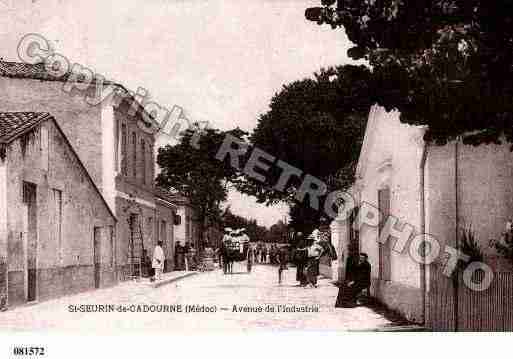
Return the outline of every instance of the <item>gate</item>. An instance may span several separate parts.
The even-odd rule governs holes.
[[[443,265],[438,263],[434,263],[429,266],[430,269],[429,274],[430,276],[426,315],[427,314],[426,322],[429,328],[434,331],[454,331],[456,327],[455,324],[455,311],[454,284],[452,278],[448,277],[443,274]]]
[[[442,273],[443,266],[432,264],[430,272],[431,277],[427,303],[427,324],[429,328],[435,331],[513,331],[513,272],[496,272],[489,288],[482,291],[473,291],[464,284],[460,274],[458,280],[458,286],[457,300],[455,300],[455,286],[452,278],[448,278]],[[475,279],[479,282],[483,277],[477,273]]]

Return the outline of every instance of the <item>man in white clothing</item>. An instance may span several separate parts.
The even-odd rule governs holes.
[[[164,255],[162,247],[162,241],[158,241],[157,245],[154,250],[152,264],[152,268],[153,268],[155,272],[154,276],[154,280],[160,280],[163,269],[164,263]]]

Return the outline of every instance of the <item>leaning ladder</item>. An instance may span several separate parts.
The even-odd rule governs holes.
[[[142,226],[139,220],[136,227],[133,218],[130,224],[130,232],[131,230],[129,247],[130,263],[130,279],[136,280],[142,277],[142,269],[144,250],[144,244]],[[140,252],[137,251],[138,246],[140,248]]]

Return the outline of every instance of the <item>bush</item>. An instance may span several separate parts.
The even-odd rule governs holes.
[[[483,262],[484,257],[481,248],[478,243],[475,233],[470,226],[463,229],[460,242],[458,248],[461,252],[469,257],[469,261],[458,260],[458,269],[464,271],[469,264],[473,262]]]
[[[502,238],[499,240],[492,240],[490,244],[493,248],[494,247],[498,254],[509,260],[509,261],[513,263],[513,230],[510,225],[507,231],[502,234]]]

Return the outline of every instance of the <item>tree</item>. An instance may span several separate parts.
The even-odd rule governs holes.
[[[274,243],[287,243],[288,239],[288,227],[282,220],[278,220],[278,222],[277,222],[270,227],[269,234],[269,242]]]
[[[299,204],[295,203],[290,206],[289,214],[291,218],[290,225],[296,232],[302,232],[305,236],[309,235],[312,231],[318,227],[321,222],[322,217],[322,213],[309,207]]]
[[[325,182],[330,190],[347,188],[352,182],[362,143],[369,109],[374,101],[374,87],[370,80],[370,71],[364,66],[347,65],[322,70],[313,77],[287,84],[271,99],[270,110],[260,116],[257,126],[250,137],[251,145],[270,154],[307,174],[314,176]],[[309,206],[308,200],[302,203],[294,203],[294,193],[300,186],[301,178],[293,178],[288,182],[283,190],[278,190],[273,187],[277,182],[283,170],[274,165],[267,173],[265,183],[247,178],[236,186],[241,192],[255,196],[260,203],[273,204],[279,202],[286,202],[295,206]],[[292,219],[300,222],[308,219],[304,217],[293,217],[297,214],[310,212],[304,211],[291,211]]]
[[[395,108],[401,112],[401,122],[417,125],[427,125],[426,140],[442,144],[462,134],[465,142],[476,144],[500,141],[501,136],[513,143],[512,93],[513,88],[513,2],[506,0],[417,0],[413,1],[395,0],[349,0],[327,1],[323,0],[320,7],[307,9],[305,15],[307,19],[335,27],[344,27],[348,38],[356,45],[347,52],[354,59],[367,59],[372,68],[380,92],[377,96],[378,103],[388,110]]]
[[[172,192],[176,192],[188,198],[196,216],[195,220],[200,224],[200,237],[207,227],[209,222],[218,221],[221,214],[220,205],[227,197],[229,182],[239,176],[237,172],[227,161],[221,162],[216,159],[216,154],[227,134],[239,137],[243,136],[244,132],[238,129],[226,132],[215,129],[205,129],[196,143],[195,131],[189,129],[183,133],[178,143],[174,146],[168,145],[158,150],[157,162],[161,168],[161,172],[157,178],[157,185]],[[199,243],[203,243],[203,238],[201,237]]]

